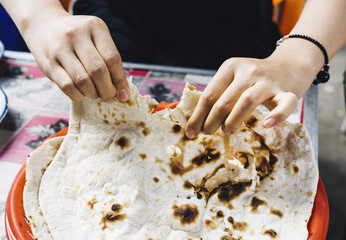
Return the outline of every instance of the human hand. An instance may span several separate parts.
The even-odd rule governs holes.
[[[189,119],[186,128],[186,135],[190,138],[194,138],[201,132],[208,134],[212,134],[221,126],[224,133],[230,134],[239,128],[242,122],[261,104],[262,104],[272,111],[264,118],[263,122],[265,127],[271,127],[287,118],[295,108],[300,97],[302,97],[309,88],[316,73],[314,68],[299,63],[293,58],[283,58],[274,54],[266,59],[236,58],[229,59],[224,62],[206,88],[198,102],[195,110]]]
[[[128,100],[129,88],[122,65],[121,58],[113,41],[106,25],[101,19],[91,16],[73,16],[65,12],[60,12],[46,17],[44,21],[40,17],[40,22],[36,21],[29,22],[24,38],[29,48],[34,56],[39,66],[48,78],[55,82],[64,93],[73,100],[78,101],[82,100],[86,96],[95,99],[99,97],[104,101],[108,101],[116,97],[123,102]]]

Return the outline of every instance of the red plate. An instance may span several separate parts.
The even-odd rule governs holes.
[[[9,192],[6,204],[5,215],[5,227],[8,240],[33,240],[30,228],[26,221],[23,206],[23,192],[25,181],[25,166],[24,164],[16,176]],[[321,179],[319,179],[316,197],[311,217],[308,224],[309,235],[308,240],[325,240],[327,233],[329,221],[329,207],[326,192]],[[174,108],[178,103],[166,103],[164,104],[159,104],[158,108],[154,111],[157,111],[169,107]],[[49,139],[55,137],[66,135],[68,129],[66,128],[56,134],[48,138]]]

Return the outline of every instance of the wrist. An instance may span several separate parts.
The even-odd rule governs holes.
[[[269,58],[272,60],[277,61],[288,64],[295,67],[295,71],[300,72],[304,75],[308,77],[307,81],[311,81],[315,78],[317,74],[322,68],[324,64],[324,55],[319,47],[313,43],[301,38],[290,38],[282,42],[276,49]]]

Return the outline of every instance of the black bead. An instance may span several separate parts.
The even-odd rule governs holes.
[[[321,83],[325,83],[329,80],[330,76],[328,72],[324,71],[320,71],[317,75],[317,80]]]
[[[314,85],[318,85],[318,83],[319,83],[317,79],[315,78],[312,83]]]
[[[329,70],[329,66],[328,65],[324,65],[323,68],[324,71],[328,72]]]

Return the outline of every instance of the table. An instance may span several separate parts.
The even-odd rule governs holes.
[[[70,100],[58,88],[54,83],[47,79],[37,66],[33,57],[30,53],[7,51],[5,54],[8,70],[5,76],[0,77],[0,87],[6,92],[9,102],[9,110],[6,117],[0,124],[0,219],[3,219],[7,194],[14,177],[26,159],[27,155],[49,136],[68,126]],[[180,100],[181,94],[187,81],[202,92],[216,71],[176,67],[129,63],[124,63],[125,74],[133,76],[133,82],[138,88],[141,94],[149,94],[160,102],[171,102]],[[312,139],[316,158],[318,159],[318,92],[316,86],[312,86],[289,118],[293,122],[298,122],[302,119]],[[5,240],[4,221],[0,220],[0,240]]]

